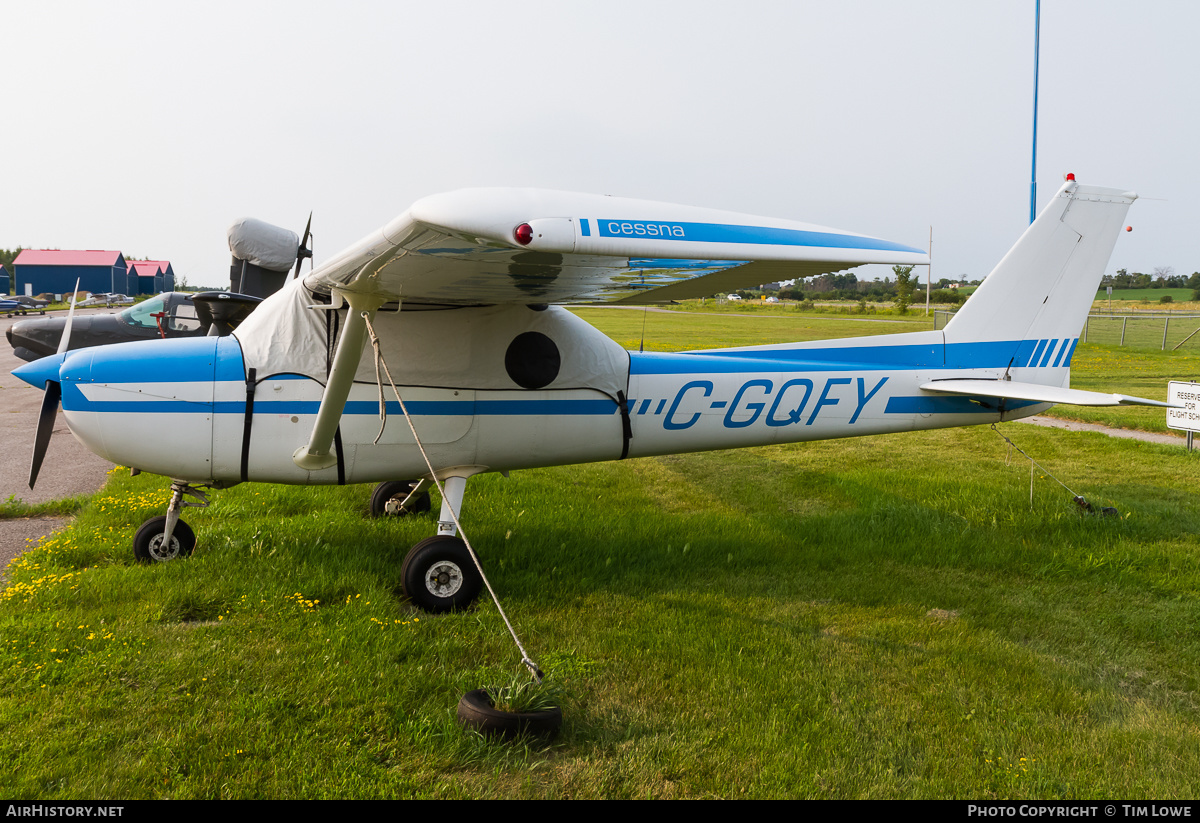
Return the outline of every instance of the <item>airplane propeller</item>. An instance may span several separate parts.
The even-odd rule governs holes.
[[[310,246],[312,211],[310,213],[305,230],[297,250],[296,261],[296,266],[291,278],[295,280],[299,275],[303,260],[307,258],[311,259],[314,254]]]
[[[62,394],[60,381],[48,378],[44,382],[44,394],[36,430],[28,484],[31,490],[34,487],[51,438]],[[60,368],[68,349],[80,280],[78,279],[73,293],[66,323],[55,358],[55,366]]]
[[[262,298],[250,295],[225,292],[205,292],[193,295],[192,301],[202,325],[209,326],[208,336],[226,336],[249,315],[255,306],[262,302]]]

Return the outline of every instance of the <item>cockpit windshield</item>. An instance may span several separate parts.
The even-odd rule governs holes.
[[[161,313],[165,311],[165,295],[157,295],[122,311],[117,315],[126,323],[132,326],[153,329],[157,329],[158,325],[154,313]]]

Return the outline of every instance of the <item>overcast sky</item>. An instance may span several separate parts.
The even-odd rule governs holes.
[[[111,248],[136,257],[166,258],[192,285],[228,284],[227,225],[247,214],[300,231],[312,210],[318,263],[382,224],[422,196],[472,185],[530,186],[612,194],[730,209],[828,225],[924,247],[933,226],[934,278],[986,275],[1029,222],[1034,0],[713,2],[329,2],[81,3],[3,0],[0,47],[3,95],[0,247]],[[1200,271],[1199,74],[1194,54],[1200,3],[1153,1],[1045,0],[1042,7],[1038,203],[1042,207],[1070,170],[1081,181],[1140,193],[1108,269]]]

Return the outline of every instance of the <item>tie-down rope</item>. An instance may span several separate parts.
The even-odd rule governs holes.
[[[989,427],[1008,443],[1009,449],[1006,459],[1006,465],[1011,465],[1011,452],[1013,448],[1030,461],[1030,507],[1033,508],[1034,485],[1034,468],[1038,468],[1072,495],[1073,502],[1088,512],[1095,512],[1095,508],[1082,496],[1077,494],[1048,470],[1039,464],[1026,452],[1018,446],[1009,438],[998,430],[994,423]],[[1099,512],[1105,516],[1119,514],[1115,508],[1103,507]]]
[[[373,444],[378,443],[386,424],[386,406],[381,373],[381,366],[391,386],[434,483],[443,499],[447,500],[444,488],[436,473],[419,437],[407,408],[395,384],[381,351],[380,342],[366,311],[360,313],[365,322],[372,343],[379,400],[380,430]],[[537,682],[541,684],[544,674],[526,651],[492,587],[452,505],[446,504],[452,519],[481,577],[522,657],[521,661],[530,671]]]

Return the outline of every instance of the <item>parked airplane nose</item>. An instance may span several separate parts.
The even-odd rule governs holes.
[[[156,340],[88,348],[69,354],[60,368],[63,412],[73,433],[90,450],[112,462],[175,478],[198,481],[212,478],[212,438],[217,337],[174,340]]]
[[[32,361],[55,354],[65,326],[65,318],[52,317],[18,321],[6,330],[6,336],[16,355],[25,361]]]

